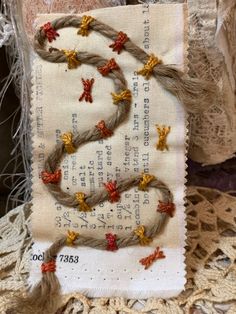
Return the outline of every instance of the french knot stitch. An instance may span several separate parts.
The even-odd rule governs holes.
[[[111,59],[103,66],[97,68],[100,73],[104,76],[106,76],[113,70],[118,70],[119,68],[119,67],[114,58]]]
[[[80,61],[78,60],[77,55],[78,52],[74,51],[76,50],[62,50],[62,51],[65,55],[67,59],[68,65],[68,69],[75,69],[80,65]]]
[[[116,39],[113,44],[112,44],[108,47],[112,48],[112,50],[118,53],[119,55],[120,53],[121,52],[123,48],[125,43],[126,43],[129,38],[128,38],[127,34],[123,33],[125,32],[120,31],[118,34],[118,35]]]
[[[147,62],[142,69],[137,72],[138,74],[144,76],[148,80],[153,72],[155,66],[159,64],[162,64],[162,60],[158,59],[154,54],[151,54]]]
[[[46,171],[42,171],[41,174],[42,180],[44,184],[48,184],[50,183],[55,184],[59,183],[59,182],[61,179],[61,170],[59,169],[53,173],[50,173]]]
[[[131,91],[127,89],[128,90],[125,90],[118,94],[114,93],[111,93],[113,99],[113,103],[116,104],[117,104],[121,101],[127,101],[131,102],[132,98],[132,96]]]
[[[140,260],[139,262],[144,266],[145,270],[149,268],[156,260],[165,258],[165,256],[163,252],[163,250],[162,252],[158,246],[155,251],[153,251],[155,252],[146,257],[141,259]]]
[[[164,126],[156,125],[156,127],[159,137],[158,141],[156,145],[156,149],[159,150],[163,151],[165,150],[169,150],[169,148],[167,144],[167,137],[170,132],[171,128],[170,126],[166,127],[164,124]]]
[[[89,34],[90,23],[95,20],[94,19],[94,18],[90,16],[86,16],[86,15],[82,17],[81,24],[80,28],[77,33],[78,34],[82,36],[88,36]]]
[[[76,241],[80,234],[73,231],[68,230],[67,235],[66,241],[67,245],[72,246],[73,246],[75,241]]]
[[[175,204],[171,202],[163,202],[159,200],[159,202],[158,206],[157,211],[161,213],[165,213],[169,215],[171,217],[173,217],[173,214],[175,210]]]
[[[109,137],[113,135],[113,131],[107,128],[104,120],[101,120],[96,126],[96,127],[100,132],[102,137],[104,138]]]
[[[86,195],[82,192],[77,192],[76,194],[75,192],[75,197],[79,205],[79,211],[82,211],[87,212],[92,210],[92,209],[85,201],[85,199]]]
[[[53,25],[49,22],[47,23],[42,26],[41,25],[41,30],[43,30],[45,35],[47,38],[50,44],[53,40],[56,40],[56,37],[60,36],[52,26]]]
[[[41,265],[41,269],[42,273],[51,272],[55,272],[56,270],[56,264],[55,260],[52,260],[46,263],[42,263]]]
[[[117,185],[116,187],[117,182],[115,181],[111,181],[107,183],[104,183],[104,185],[109,195],[109,200],[111,203],[118,202],[120,199],[120,194],[118,190],[117,189]]]
[[[139,187],[138,185],[139,190],[146,191],[148,190],[148,184],[155,179],[155,176],[154,175],[146,174],[145,173],[141,176],[143,177],[140,179]]]
[[[142,225],[138,227],[134,230],[134,234],[139,237],[140,246],[141,245],[143,245],[144,246],[149,244],[152,240],[152,239],[145,236],[145,227]]]
[[[73,135],[71,132],[66,132],[68,133],[64,133],[61,137],[62,142],[63,141],[65,148],[66,152],[69,154],[75,153],[76,149],[74,146],[72,141]]]
[[[106,234],[107,246],[107,250],[110,251],[114,251],[118,250],[118,245],[117,247],[116,238],[117,238],[116,234],[108,233]]]

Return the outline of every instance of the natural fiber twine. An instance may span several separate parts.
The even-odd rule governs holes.
[[[235,265],[236,253],[235,237],[236,231],[236,197],[229,194],[207,188],[189,187],[187,191],[187,214],[188,230],[186,262],[187,266],[187,280],[186,290],[177,298],[166,300],[151,298],[147,300],[126,300],[122,298],[109,298],[90,299],[78,293],[63,296],[62,304],[58,305],[57,314],[64,313],[93,313],[109,314],[118,313],[171,313],[175,314],[182,313],[222,313],[226,312],[230,314],[236,313],[236,269]],[[1,240],[0,247],[0,313],[6,313],[11,306],[13,297],[24,295],[27,286],[26,281],[29,269],[30,248],[32,241],[29,229],[30,213],[30,205],[25,205],[15,209],[0,219]]]

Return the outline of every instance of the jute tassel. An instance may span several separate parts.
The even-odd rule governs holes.
[[[21,297],[13,301],[13,307],[8,314],[12,313],[27,314],[54,314],[56,311],[60,302],[60,284],[55,272],[51,271],[42,272],[42,277],[40,281],[28,294],[25,298]],[[62,247],[66,245],[67,237],[64,236],[54,242],[49,249],[45,251],[44,263],[48,263],[51,261],[56,261],[56,256]]]

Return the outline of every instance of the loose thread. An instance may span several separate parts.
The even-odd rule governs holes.
[[[145,228],[143,225],[138,227],[134,230],[134,234],[139,237],[139,239],[140,245],[144,246],[149,244],[152,240],[152,239],[145,236]]]
[[[147,62],[142,69],[137,72],[137,74],[144,76],[145,76],[146,79],[148,79],[150,78],[152,73],[153,73],[154,67],[158,64],[162,64],[162,60],[158,59],[154,54],[151,54]]]
[[[82,36],[88,36],[89,34],[89,30],[90,24],[93,20],[94,22],[94,18],[90,16],[83,16],[81,21],[81,25],[80,28],[77,33],[78,34]]]
[[[106,236],[107,244],[107,250],[110,251],[114,251],[118,250],[118,247],[116,241],[117,240],[116,237],[117,237],[116,234],[108,233],[104,236]]]
[[[131,91],[127,89],[128,90],[125,90],[118,94],[114,93],[111,93],[113,99],[113,103],[116,104],[117,104],[121,101],[127,101],[131,102],[132,98],[132,96]]]
[[[168,215],[171,217],[173,217],[173,214],[175,210],[175,204],[170,202],[163,202],[159,200],[158,209],[157,207],[157,212],[169,214]]]
[[[62,51],[65,55],[67,59],[68,65],[68,69],[75,69],[81,64],[77,57],[77,52],[73,50],[62,50]]]
[[[112,50],[117,52],[119,55],[120,53],[124,47],[124,45],[127,41],[129,39],[127,35],[127,34],[123,33],[125,32],[120,31],[118,34],[117,38],[113,44],[109,45],[110,48],[112,48]]]
[[[116,181],[111,181],[107,183],[104,183],[104,185],[109,195],[109,200],[111,203],[118,202],[120,199],[120,194],[118,190],[117,191]]]
[[[59,168],[56,172],[52,173],[50,173],[46,171],[42,171],[41,174],[42,180],[44,184],[48,184],[50,183],[54,184],[59,183],[59,182],[61,179],[61,171]]]
[[[167,126],[162,126],[156,125],[156,127],[159,137],[158,141],[156,145],[156,149],[159,150],[163,151],[165,150],[169,150],[169,148],[167,144],[167,137],[170,132],[171,128],[170,126],[166,127]]]
[[[75,153],[76,149],[74,146],[72,141],[73,135],[71,132],[66,132],[68,133],[64,133],[61,137],[62,142],[63,141],[65,148],[66,152],[69,154]]]
[[[106,121],[102,120],[96,125],[96,127],[100,132],[102,137],[104,138],[109,137],[113,135],[113,131],[109,129],[106,127],[105,122]]]
[[[106,76],[113,70],[118,70],[119,68],[119,67],[114,58],[113,58],[109,60],[104,66],[98,67],[97,68],[100,73],[104,76]]]
[[[42,263],[41,265],[41,269],[42,273],[51,272],[55,272],[56,270],[56,264],[55,260],[52,260],[46,263]]]
[[[60,36],[52,26],[53,25],[49,22],[47,23],[42,26],[41,25],[41,30],[43,30],[45,35],[47,38],[50,44],[53,40],[56,40],[56,37]]]
[[[138,187],[139,190],[146,191],[148,190],[148,184],[155,179],[155,176],[153,175],[147,174],[145,173],[143,174]]]
[[[94,78],[90,79],[86,79],[85,81],[82,77],[82,81],[84,90],[79,99],[79,101],[82,101],[84,98],[86,102],[88,102],[92,103],[93,102],[92,93],[91,95],[92,89],[92,87],[94,82]]]
[[[76,200],[78,201],[79,207],[79,211],[83,211],[86,212],[93,210],[92,209],[85,201],[85,199],[86,195],[82,192],[79,192],[75,193]]]
[[[74,243],[79,236],[80,234],[73,231],[68,230],[67,235],[66,241],[67,245],[72,246],[74,245]]]
[[[162,252],[158,246],[155,251],[153,252],[155,253],[153,253],[148,256],[139,260],[140,264],[144,265],[145,270],[149,268],[156,260],[165,258],[165,256],[163,252],[163,250]]]

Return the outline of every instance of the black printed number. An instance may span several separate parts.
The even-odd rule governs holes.
[[[59,261],[65,263],[78,263],[79,261],[79,256],[67,255],[60,254],[59,257]]]

